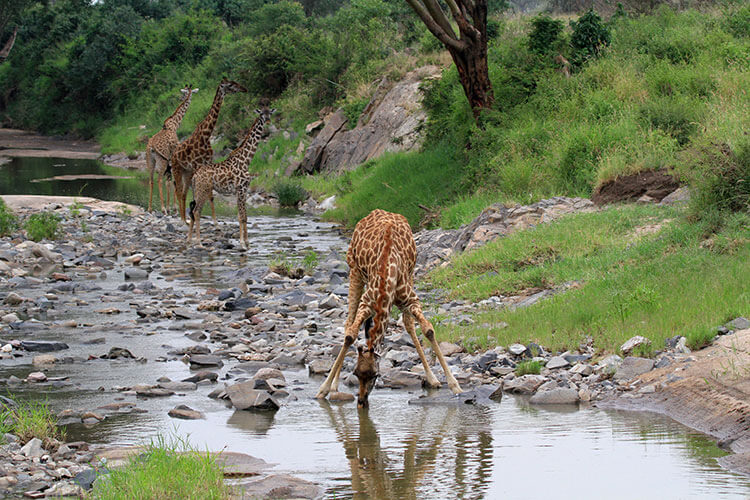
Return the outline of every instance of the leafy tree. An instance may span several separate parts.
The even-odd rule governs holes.
[[[450,14],[459,29],[457,34],[444,8],[438,0],[406,0],[434,36],[440,40],[450,53],[458,71],[460,81],[473,112],[474,118],[478,120],[482,110],[491,108],[494,101],[494,95],[489,75],[487,59],[487,0],[445,0]]]
[[[571,45],[573,49],[573,60],[574,64],[580,65],[590,59],[598,58],[603,47],[609,46],[611,41],[611,35],[609,29],[603,22],[600,16],[594,10],[589,10],[577,21],[571,21],[570,24],[573,29],[571,40]]]
[[[553,19],[545,15],[539,15],[531,20],[532,30],[528,37],[529,49],[533,52],[539,54],[547,54],[557,41],[563,29],[563,25],[562,21]]]

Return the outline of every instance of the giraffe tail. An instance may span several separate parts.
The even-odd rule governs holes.
[[[164,175],[166,179],[171,179],[172,177],[172,171],[171,162],[167,162],[167,167],[165,170]]]
[[[195,217],[194,210],[196,206],[196,201],[194,200],[192,200],[189,205],[189,212],[191,220],[195,221]]]

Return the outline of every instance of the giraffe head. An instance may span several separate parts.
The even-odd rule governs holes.
[[[379,356],[375,351],[374,347],[369,346],[363,347],[358,345],[358,357],[353,374],[359,379],[359,388],[357,400],[357,404],[358,408],[368,408],[368,396],[372,390],[379,375]]]
[[[246,88],[237,82],[229,80],[224,76],[219,86],[219,91],[224,95],[230,94],[232,93],[247,92]]]
[[[193,94],[197,93],[199,89],[197,88],[193,89],[190,84],[187,84],[184,88],[180,89],[181,95],[182,93],[183,98],[187,97],[189,94]]]
[[[375,344],[373,334],[371,330],[373,322],[372,318],[368,318],[365,322],[364,326],[367,343],[366,347],[358,346],[358,357],[353,374],[358,378],[359,382],[358,401],[358,408],[367,408],[369,394],[372,390],[379,375],[379,356],[375,350]]]
[[[255,113],[258,114],[261,120],[261,123],[266,123],[270,118],[270,116],[277,110],[274,108],[270,108],[270,110],[267,106],[263,105],[259,108],[255,108]]]

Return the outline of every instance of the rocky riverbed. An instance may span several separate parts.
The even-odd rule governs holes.
[[[44,207],[62,216],[62,239],[35,244],[20,233],[0,241],[0,383],[12,393],[32,395],[70,391],[87,394],[68,407],[64,398],[54,401],[60,421],[71,429],[91,429],[144,412],[163,412],[176,419],[204,419],[201,409],[182,404],[184,397],[251,411],[272,411],[298,402],[298,396],[317,386],[340,348],[345,320],[348,271],[345,261],[346,239],[331,225],[307,219],[255,219],[248,231],[256,246],[246,253],[238,249],[236,222],[203,223],[203,249],[185,246],[186,228],[176,218],[146,213],[128,214],[57,204]],[[609,400],[626,393],[653,394],[666,389],[670,379],[644,384],[637,377],[656,368],[688,366],[695,359],[678,335],[651,360],[627,355],[646,339],[634,338],[621,348],[626,356],[598,356],[592,346],[583,345],[576,351],[551,353],[537,344],[501,346],[484,352],[467,353],[461,344],[440,344],[455,376],[468,393],[455,400],[441,392],[413,402],[425,404],[488,404],[503,391],[528,396],[533,405],[576,405]],[[35,495],[78,494],[89,486],[109,457],[121,455],[97,443],[53,443],[46,449],[36,442],[23,446],[8,436],[9,443],[0,447],[0,486],[6,493]],[[424,373],[411,340],[399,321],[393,320],[386,339],[377,387],[411,391],[422,387]],[[504,233],[515,219],[526,225],[545,221],[565,207],[591,209],[585,201],[560,199],[506,211],[506,219],[494,214],[470,233],[491,234],[490,224],[502,224]],[[435,310],[452,322],[471,321],[471,312],[488,307],[526,307],[566,287],[526,297],[494,297],[477,304],[458,302],[441,303],[439,295],[429,294]],[[283,483],[297,497],[315,497],[320,493],[314,484],[288,476],[275,475],[265,467],[249,467],[253,470],[237,486],[260,496]],[[353,349],[344,364],[342,390],[352,392],[355,353]],[[518,363],[534,359],[544,364],[539,374],[515,375]],[[318,261],[305,272],[293,266],[312,250]],[[726,335],[747,327],[741,318],[716,333]],[[478,240],[465,231],[458,233],[464,243]],[[436,233],[421,243],[435,248]],[[335,399],[348,402],[353,398],[340,392]],[[438,364],[432,370],[445,382]],[[304,369],[311,377],[294,376]],[[457,248],[453,233],[450,248]]]

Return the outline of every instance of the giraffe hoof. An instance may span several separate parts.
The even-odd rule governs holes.
[[[425,380],[424,385],[426,387],[432,389],[437,389],[441,387],[441,383],[436,379],[434,380]]]

